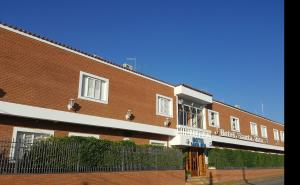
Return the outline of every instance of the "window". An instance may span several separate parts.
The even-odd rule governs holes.
[[[239,119],[235,117],[231,116],[230,120],[231,118],[231,130],[233,131],[240,132],[239,121]]]
[[[267,138],[268,137],[267,134],[267,127],[262,125],[261,126],[261,134],[263,138]]]
[[[69,136],[74,136],[89,137],[93,137],[99,139],[100,138],[99,135],[95,134],[82,133],[74,132],[69,132]]]
[[[183,120],[184,122],[184,115],[183,106],[179,104],[178,105],[178,125],[184,125]]]
[[[203,128],[203,117],[202,113],[203,113],[201,108],[189,106],[190,105],[183,105],[179,104],[178,107],[178,124],[180,125],[189,126],[197,128]]]
[[[14,159],[22,159],[25,153],[30,150],[30,145],[31,147],[32,143],[41,139],[47,138],[53,135],[54,135],[54,131],[48,130],[34,129],[19,127],[14,127],[13,134],[13,138],[12,138],[15,145],[11,150],[11,157]]]
[[[274,136],[274,140],[277,141],[279,140],[279,134],[277,129],[273,129]]]
[[[280,131],[280,137],[282,142],[284,142],[284,131]]]
[[[172,98],[167,97],[160,95],[157,94],[156,97],[156,111],[157,115],[165,116],[169,117],[173,117],[173,107]]]
[[[209,122],[209,126],[215,127],[219,127],[219,113],[215,111],[209,110],[208,111],[208,116]]]
[[[257,124],[253,122],[250,122],[250,125],[251,135],[258,136]]]
[[[103,103],[108,103],[108,88],[109,80],[104,78],[100,77],[90,74],[84,72],[80,72],[80,76],[79,93],[79,98],[89,100],[98,102]]]
[[[149,141],[150,145],[161,146],[166,146],[167,148],[167,141],[153,140],[151,140]]]

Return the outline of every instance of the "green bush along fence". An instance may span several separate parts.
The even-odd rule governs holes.
[[[216,148],[208,150],[208,154],[209,166],[212,167],[216,167],[217,169],[232,168],[240,168],[244,167],[251,168],[268,168],[283,167],[284,165],[284,155],[273,154],[267,153],[262,153],[249,151],[241,150],[221,149]]]
[[[77,172],[110,171],[127,171],[150,170],[170,170],[183,169],[183,154],[179,149],[148,145],[137,145],[131,141],[113,142],[90,137],[88,138],[72,136],[73,137],[68,137],[58,138],[54,137],[44,140],[37,141],[33,143],[22,143],[18,142],[9,143],[0,141],[0,174],[15,173],[54,173]]]

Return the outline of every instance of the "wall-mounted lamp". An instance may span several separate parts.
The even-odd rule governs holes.
[[[183,99],[179,99],[178,102],[180,104],[184,103],[183,102]]]
[[[67,106],[68,110],[75,110],[75,99],[69,99],[68,104]]]
[[[128,120],[132,120],[134,117],[132,110],[128,110],[125,116],[125,119]]]
[[[165,122],[164,120],[164,125],[165,127],[169,127],[171,124],[170,118],[166,118]]]
[[[220,133],[219,128],[216,128],[218,129],[214,132],[216,134],[214,135],[219,135]]]

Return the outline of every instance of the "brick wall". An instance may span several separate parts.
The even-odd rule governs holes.
[[[185,185],[185,176],[183,170],[171,170],[169,171],[152,171],[130,172],[121,172],[99,173],[77,173],[55,174],[35,174],[13,175],[0,175],[0,184],[19,185]]]
[[[70,98],[76,98],[76,101],[81,107],[78,113],[105,117],[123,120],[128,109],[132,110],[135,117],[134,122],[163,126],[166,117],[156,115],[156,93],[169,97],[173,99],[173,115],[171,127],[176,128],[176,99],[174,95],[173,87],[168,86],[133,74],[125,71],[67,51],[4,29],[0,27],[0,60],[1,64],[0,73],[0,80],[1,88],[6,94],[0,98],[0,101],[5,101],[59,110],[67,111],[67,103]],[[78,95],[80,71],[89,73],[109,79],[109,87],[108,104],[104,104],[96,102],[81,99],[77,99]]]
[[[224,182],[237,181],[241,181],[253,179],[257,179],[269,177],[281,176],[284,175],[284,169],[248,169],[242,170],[244,169],[225,170],[221,170],[219,169],[215,170],[209,169],[207,174],[209,175],[212,180],[213,183]]]
[[[258,135],[261,139],[261,125],[263,125],[267,127],[267,134],[269,142],[269,144],[274,145],[276,145],[275,144],[273,132],[273,128],[277,129],[279,133],[279,138],[280,136],[280,131],[284,131],[284,126],[282,125],[277,124],[270,121],[250,114],[229,106],[218,103],[213,102],[212,104],[207,107],[207,108],[218,112],[219,114],[219,120],[220,128],[225,130],[226,131],[231,131],[230,115],[239,118],[240,130],[241,134],[246,135],[251,135],[250,126],[250,122],[255,122],[257,125]],[[211,130],[213,135],[217,128],[209,126],[208,120],[207,118],[207,129]],[[275,146],[284,146],[284,143],[279,140],[279,143]],[[208,113],[208,112],[206,112],[206,115],[208,119]]]

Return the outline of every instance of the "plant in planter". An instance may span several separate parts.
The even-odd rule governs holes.
[[[187,170],[185,174],[186,174],[186,179],[189,178],[191,178],[191,171],[189,171]]]

